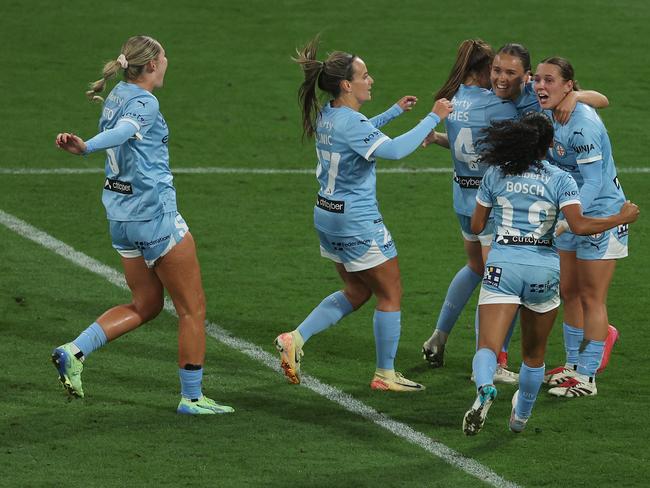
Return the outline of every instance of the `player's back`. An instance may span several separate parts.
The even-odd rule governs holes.
[[[452,100],[453,110],[445,121],[454,169],[454,182],[453,186],[454,208],[457,213],[470,216],[474,210],[476,190],[486,169],[485,165],[477,163],[478,155],[477,140],[484,135],[480,132],[491,125],[493,121],[518,118],[517,110],[512,102],[501,99],[489,90],[474,86],[461,85]]]
[[[109,220],[129,221],[149,220],[162,213],[176,210],[176,201],[168,155],[168,127],[159,109],[158,101],[154,95],[133,83],[119,82],[105,100],[99,123],[100,131],[112,129],[120,122],[125,121],[133,125],[137,130],[136,135],[121,145],[106,150],[106,159],[103,199]]]
[[[560,263],[553,244],[553,233],[560,207],[572,203],[579,203],[579,193],[574,180],[565,172],[543,160],[543,169],[530,170],[518,175],[503,175],[498,167],[490,167],[486,172],[482,186],[477,196],[477,200],[487,206],[492,206],[492,213],[495,224],[495,238],[490,251],[489,261],[507,261],[516,263],[557,267]]]
[[[333,235],[351,236],[361,234],[381,220],[376,199],[376,183],[375,162],[372,158],[372,151],[388,137],[373,126],[364,115],[346,106],[334,108],[328,103],[322,110],[317,122],[315,137],[318,162],[316,174],[320,185],[315,212],[315,224],[317,228]]]

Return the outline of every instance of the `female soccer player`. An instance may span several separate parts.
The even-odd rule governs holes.
[[[480,328],[478,349],[473,360],[473,370],[478,393],[476,400],[463,418],[463,432],[468,435],[476,435],[483,426],[489,409],[497,393],[493,383],[493,377],[497,364],[497,354],[515,314],[521,307],[522,361],[519,377],[519,390],[513,395],[510,428],[513,432],[522,432],[529,418],[544,376],[544,355],[548,336],[552,327],[560,301],[558,293],[560,267],[557,253],[553,246],[553,230],[561,208],[575,233],[588,234],[604,231],[614,226],[633,222],[638,215],[638,208],[632,203],[617,204],[621,212],[604,218],[583,217],[577,184],[569,174],[543,160],[546,151],[553,139],[553,126],[543,114],[533,113],[518,121],[498,122],[486,130],[482,140],[481,161],[489,166],[477,194],[477,203],[471,222],[472,229],[476,234],[484,228],[493,209],[496,236],[488,257],[479,300]]]
[[[132,293],[132,303],[114,307],[105,312],[73,341],[53,349],[52,360],[58,371],[61,382],[71,397],[84,397],[81,378],[84,360],[98,348],[156,317],[163,308],[164,288],[169,292],[179,317],[179,371],[181,386],[181,399],[176,412],[183,414],[213,414],[233,412],[232,407],[220,405],[202,394],[201,385],[205,352],[205,301],[194,240],[176,206],[176,195],[168,160],[168,127],[159,109],[158,99],[151,93],[162,86],[168,63],[163,46],[151,37],[137,36],[127,40],[117,58],[104,66],[102,79],[95,82],[87,95],[93,100],[104,100],[96,94],[104,90],[106,82],[120,71],[125,79],[115,86],[104,103],[99,123],[100,133],[86,142],[74,134],[66,132],[56,135],[56,146],[73,154],[84,155],[103,150],[107,152],[102,200],[106,209],[113,246],[121,256],[127,283]]]
[[[393,140],[378,129],[412,107],[417,99],[411,96],[404,97],[384,113],[369,119],[359,112],[363,104],[371,100],[371,88],[374,82],[361,57],[338,51],[334,52],[323,62],[316,59],[319,40],[317,36],[301,50],[295,60],[304,71],[304,80],[298,93],[302,111],[303,135],[315,138],[318,159],[317,176],[320,185],[314,210],[314,222],[320,241],[321,255],[333,261],[345,288],[325,298],[295,330],[281,334],[275,340],[284,372],[290,382],[296,384],[300,382],[300,362],[304,343],[314,335],[330,327],[350,313],[358,309],[374,294],[377,300],[373,323],[376,347],[376,370],[370,385],[373,389],[405,392],[423,390],[424,386],[405,378],[393,368],[400,335],[401,282],[395,245],[379,211],[376,196],[375,157],[393,160],[403,158],[415,150],[431,130],[451,112],[451,103],[445,99],[436,101],[432,111],[412,130]],[[329,95],[330,99],[322,108],[318,103],[317,88]]]
[[[589,236],[577,236],[571,232],[565,232],[555,241],[560,252],[561,272],[561,293],[564,303],[566,363],[560,372],[548,379],[555,387],[548,391],[553,395],[572,397],[597,395],[595,375],[599,367],[606,359],[603,354],[609,330],[606,303],[607,292],[616,267],[616,260],[627,256],[628,226],[620,225]],[[565,58],[553,57],[544,60],[538,65],[535,77],[535,89],[541,108],[551,117],[555,131],[554,140],[549,153],[549,162],[572,174],[580,189],[580,198],[585,214],[591,216],[611,216],[625,200],[617,175],[607,131],[599,117],[591,107],[578,103],[567,124],[562,126],[555,118],[553,111],[561,99],[578,88],[573,68]]]
[[[470,220],[475,204],[476,191],[487,166],[478,163],[475,144],[481,130],[489,126],[492,121],[517,118],[518,114],[513,104],[505,102],[490,90],[490,69],[493,57],[492,47],[480,39],[464,40],[459,47],[455,63],[447,80],[435,97],[452,98],[454,110],[446,120],[447,135],[434,133],[445,141],[436,141],[450,148],[454,166],[453,191],[453,203],[460,225],[468,262],[456,275],[450,284],[433,334],[423,345],[423,357],[433,367],[444,366],[444,352],[447,339],[462,310],[483,276],[484,263],[492,238],[493,229],[490,223],[480,235],[472,234],[470,227]],[[501,364],[495,381],[516,384],[518,377]]]
[[[520,116],[533,112],[541,111],[531,78],[531,60],[529,52],[523,45],[515,43],[508,43],[501,47],[495,56],[492,64],[490,77],[492,89],[496,95],[503,99],[512,101],[515,105]],[[581,102],[596,108],[606,108],[609,104],[607,97],[595,91],[585,90],[569,92],[566,97],[560,101],[554,111],[555,118],[561,125],[566,124],[577,103]]]
[[[531,68],[530,55],[527,49],[520,44],[510,43],[500,48],[491,63],[490,76],[490,83],[492,90],[500,99],[511,101],[515,106],[519,117],[531,112],[537,112],[541,110],[530,79]],[[480,279],[480,275],[469,273],[484,262],[478,262],[479,257],[483,258],[489,249],[489,242],[484,244],[483,253],[479,254],[477,245],[466,242],[465,247],[470,249],[474,248],[474,252],[468,251],[468,265],[459,272],[451,283],[433,335],[423,346],[423,352],[425,357],[433,367],[442,367],[446,340],[456,320]],[[603,95],[594,91],[576,91],[568,94],[554,110],[555,118],[562,124],[566,123],[579,100],[596,108],[608,107],[608,99]],[[516,383],[517,375],[507,370],[507,349],[513,329],[511,326],[498,358],[499,367],[495,376],[495,382]],[[448,135],[443,133],[432,133],[427,139],[427,143],[434,142],[449,148]],[[467,58],[467,52],[462,49],[470,41],[466,41],[460,46],[457,63],[464,61],[471,65],[471,60]],[[448,127],[454,123],[452,114],[445,123]],[[470,216],[474,205],[473,197],[468,209]],[[472,130],[476,133],[481,127],[476,125]],[[487,119],[482,127],[486,127],[489,123]],[[456,151],[452,151],[453,158]]]

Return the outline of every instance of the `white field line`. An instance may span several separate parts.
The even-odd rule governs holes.
[[[315,175],[315,168],[299,168],[289,169],[267,168],[236,168],[214,167],[197,167],[195,168],[173,168],[172,173],[177,174],[259,174],[263,175],[284,174],[308,174]],[[104,174],[104,168],[0,168],[0,174],[13,175],[40,175],[97,174]],[[378,167],[377,173],[400,174],[452,174],[452,167],[423,167],[419,168],[399,167]],[[650,167],[621,167],[616,169],[619,174],[650,174]]]
[[[504,479],[482,464],[461,454],[405,424],[392,419],[335,387],[325,384],[313,377],[302,374],[302,385],[316,393],[338,404],[346,410],[359,415],[392,433],[396,436],[420,447],[429,453],[472,476],[492,486],[502,488],[518,488],[519,485]],[[116,286],[128,290],[124,277],[120,272],[82,253],[22,220],[0,209],[0,223],[21,236],[34,242],[66,259],[76,265],[100,276]],[[219,325],[206,321],[207,331],[211,337],[261,363],[282,375],[277,356],[270,354],[255,344],[233,336]],[[164,309],[173,315],[177,316],[173,306],[167,298]]]

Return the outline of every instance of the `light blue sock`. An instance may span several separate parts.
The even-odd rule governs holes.
[[[477,274],[467,265],[460,269],[453,279],[450,284],[442,307],[437,322],[436,329],[449,334],[454,326],[465,305],[471,296],[474,290],[481,280],[482,276]]]
[[[509,344],[511,340],[517,321],[519,314],[519,310],[517,310],[517,312],[513,318],[512,322],[503,343],[501,350],[503,352],[508,352]]]
[[[527,366],[523,361],[519,373],[519,392],[516,409],[516,415],[521,418],[529,418],[530,416],[544,377],[545,366],[534,368]]]
[[[387,312],[375,310],[373,322],[374,332],[376,347],[376,354],[377,368],[392,370],[394,369],[394,362],[399,342],[401,326],[401,312]]]
[[[591,377],[595,376],[597,370],[600,364],[604,348],[604,341],[596,341],[592,340],[586,341],[584,340],[580,347],[577,372],[580,374]]]
[[[85,358],[93,352],[105,345],[108,341],[104,332],[100,325],[96,322],[94,322],[75,339],[73,343],[81,352]]]
[[[188,370],[183,368],[179,368],[179,374],[181,386],[181,395],[186,398],[192,400],[199,399],[202,395],[202,391],[201,387],[203,372],[202,366],[200,369]]]
[[[305,343],[311,336],[323,331],[335,324],[344,317],[353,311],[353,306],[342,291],[337,291],[323,300],[308,316],[297,328]]]
[[[475,383],[477,387],[477,391],[481,387],[485,385],[493,384],[493,379],[497,365],[497,358],[494,352],[488,348],[481,348],[475,353],[472,364]]]
[[[583,329],[576,328],[563,322],[563,331],[566,356],[566,364],[577,365],[578,363],[580,345],[583,341],[584,333]]]
[[[479,315],[478,310],[478,304],[476,307],[476,312],[474,312],[474,336],[476,340],[476,342],[474,345],[474,350],[478,352],[478,332],[479,326],[478,319]]]

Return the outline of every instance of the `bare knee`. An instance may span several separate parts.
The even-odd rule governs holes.
[[[358,309],[362,306],[369,300],[372,295],[371,291],[368,287],[360,285],[355,286],[346,286],[344,293],[346,297],[352,306],[354,310]]]
[[[142,323],[152,320],[159,315],[163,308],[164,304],[164,299],[163,295],[151,295],[143,297],[134,297],[132,304],[138,314],[142,319]]]

